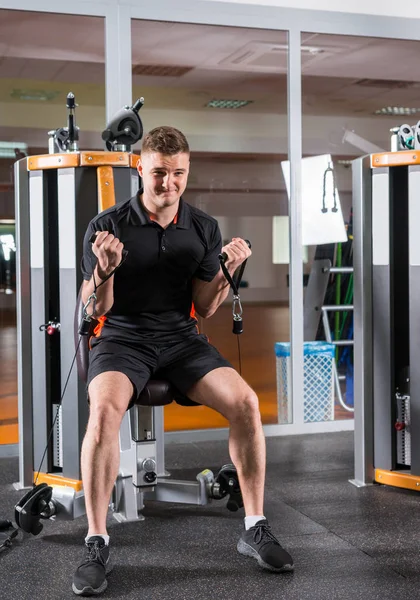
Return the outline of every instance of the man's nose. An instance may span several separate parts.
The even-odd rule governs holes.
[[[170,174],[166,174],[163,179],[163,187],[165,187],[165,189],[171,189],[171,185],[172,187],[174,183],[174,177]]]

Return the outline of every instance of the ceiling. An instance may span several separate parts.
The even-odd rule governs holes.
[[[252,104],[237,110],[248,113],[285,114],[287,107],[287,32],[135,20],[132,29],[133,97],[144,96],[146,100],[145,108],[187,110],[216,110],[204,108],[208,101],[214,99],[230,99],[251,100]],[[45,103],[63,104],[68,91],[73,91],[80,106],[105,106],[104,23],[103,18],[0,10],[0,103],[21,102],[28,106],[40,104],[40,100],[21,100],[22,96],[33,97],[35,91],[52,95]],[[334,115],[367,116],[384,106],[400,105],[420,108],[420,42],[312,34],[302,35],[303,105],[304,115]]]

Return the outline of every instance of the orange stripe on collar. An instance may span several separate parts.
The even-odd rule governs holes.
[[[172,222],[173,224],[177,224],[178,220],[178,214],[177,212]],[[148,217],[149,215],[150,220],[156,222],[157,220],[154,215],[153,215],[149,213]]]

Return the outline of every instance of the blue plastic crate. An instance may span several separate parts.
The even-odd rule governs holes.
[[[334,420],[334,383],[333,362],[335,358],[335,348],[334,344],[322,341],[318,342],[304,342],[304,422],[316,422]],[[288,393],[289,387],[288,382],[291,375],[290,368],[290,343],[275,343],[277,378],[278,409],[279,423],[293,423],[292,409]]]

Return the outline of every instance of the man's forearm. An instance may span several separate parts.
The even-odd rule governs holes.
[[[229,294],[230,285],[223,274],[222,270],[220,270],[213,280],[203,288],[200,291],[195,303],[197,311],[203,318],[207,318],[213,315]]]
[[[111,309],[114,302],[113,285],[114,276],[112,276],[97,288],[96,294],[97,298],[94,317],[102,316],[108,312]],[[95,288],[94,283],[94,278],[97,286],[102,283],[103,279],[105,278],[105,274],[98,272],[98,268],[96,265],[94,272],[94,277],[92,276],[91,280],[84,286],[82,297],[83,304],[85,305],[90,295],[93,294]],[[92,316],[93,313],[93,302],[91,302],[87,309],[87,313]]]

